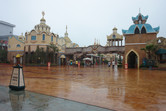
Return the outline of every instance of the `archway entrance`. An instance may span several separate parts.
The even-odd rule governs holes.
[[[137,68],[138,62],[138,58],[136,54],[132,51],[128,54],[128,68]]]

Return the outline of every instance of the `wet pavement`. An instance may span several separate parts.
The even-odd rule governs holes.
[[[114,110],[110,110],[90,105],[77,102],[64,99],[50,96],[45,95],[31,92],[27,91],[12,91],[8,89],[10,88],[0,86],[0,110],[3,111],[112,111]]]
[[[108,68],[105,64],[100,66],[88,67],[83,67],[79,68],[71,66],[67,66],[65,67],[61,66],[51,67],[50,68],[46,67],[24,67],[23,71],[24,71],[26,89],[25,90],[52,96],[84,103],[114,110],[123,111],[136,111],[134,110],[141,111],[166,111],[166,71],[154,70],[147,70],[129,69],[127,70],[114,68],[116,69]],[[0,85],[7,86],[9,85],[9,83],[12,71],[12,66],[8,65],[0,65]]]

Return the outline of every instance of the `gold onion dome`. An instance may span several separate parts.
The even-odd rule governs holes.
[[[114,26],[113,30],[117,30],[116,26],[115,28]]]
[[[38,32],[44,32],[42,31],[47,32],[49,33],[51,28],[46,24],[45,25],[46,21],[44,18],[45,13],[43,12],[42,11],[42,16],[43,16],[40,21],[40,24],[39,24],[35,26],[35,30]]]

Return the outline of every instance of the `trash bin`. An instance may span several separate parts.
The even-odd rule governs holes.
[[[125,69],[128,69],[128,64],[125,64]]]

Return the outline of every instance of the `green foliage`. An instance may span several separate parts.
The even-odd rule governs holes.
[[[148,46],[147,44],[145,48],[141,48],[141,50],[144,50],[148,56],[148,59],[153,59],[153,58],[155,55],[156,50],[157,52],[158,46],[153,44],[149,44]]]
[[[51,43],[48,47],[50,48],[52,53],[53,53],[53,62],[55,65],[55,59],[56,55],[59,51],[58,47],[54,44]]]
[[[46,48],[46,50],[45,52],[44,48],[39,48],[39,46],[37,46],[37,48],[35,52],[32,52],[27,55],[26,58],[29,59],[27,63],[34,64],[47,64],[47,62],[51,62],[55,64],[55,62],[53,61],[55,61],[54,57],[56,57],[56,53],[58,52],[58,48],[56,47],[54,47],[56,46],[52,44]],[[52,50],[48,50],[51,48],[52,48]]]
[[[58,47],[54,44],[52,42],[48,47],[53,50],[51,51],[54,53],[58,53],[59,51]]]
[[[7,50],[4,48],[0,46],[0,63],[6,63],[7,61]]]

